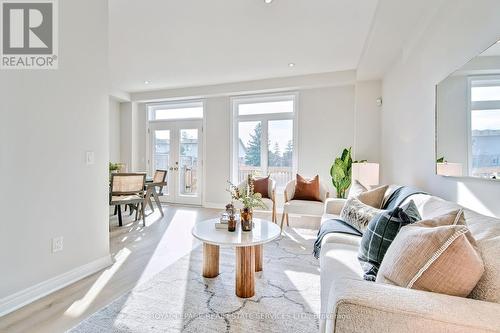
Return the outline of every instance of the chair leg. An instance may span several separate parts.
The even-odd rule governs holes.
[[[114,214],[112,215],[117,215],[118,211],[118,208],[117,207],[119,206],[115,206],[114,209]]]
[[[122,224],[122,219],[121,206],[119,205],[115,206],[118,207],[118,215],[119,225],[120,227],[124,224]]]
[[[156,203],[160,211],[162,217],[163,215],[164,217],[164,213],[162,208],[161,203],[159,199],[158,195],[155,190],[154,192],[153,190],[153,196]]]
[[[151,198],[151,197],[150,195],[147,199],[147,202],[149,206],[150,207],[152,212],[154,212],[154,208]]]
[[[141,203],[142,213],[143,224],[144,228],[146,226],[145,215],[145,204],[143,203]]]
[[[286,217],[286,222],[287,226],[291,226],[289,224],[289,215],[287,212]]]
[[[281,231],[283,231],[284,222],[286,213],[285,212],[284,210],[282,215],[281,222],[281,227],[280,225]]]
[[[274,203],[273,202],[272,218],[272,222],[277,224],[276,208]]]
[[[135,220],[133,221],[137,221],[140,216],[139,213],[139,204],[136,204],[135,207],[135,212],[136,210],[135,215]]]

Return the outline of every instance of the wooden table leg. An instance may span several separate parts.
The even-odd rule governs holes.
[[[261,245],[256,245],[255,247],[254,245],[255,259],[255,271],[258,272],[262,271],[263,267],[263,246]]]
[[[247,298],[251,297],[255,295],[255,251],[253,246],[249,246],[247,247],[236,247],[236,296],[243,298]]]
[[[213,278],[219,275],[219,246],[203,243],[203,271],[202,276],[208,278]]]

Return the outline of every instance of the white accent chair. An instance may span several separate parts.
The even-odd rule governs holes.
[[[285,200],[281,222],[281,227],[282,231],[285,219],[288,227],[289,225],[289,214],[297,214],[305,216],[314,216],[321,217],[324,212],[324,205],[325,201],[329,198],[329,193],[325,185],[320,182],[320,197],[321,201],[297,200],[293,199],[295,191],[296,184],[296,180],[292,180],[287,183],[285,188],[284,195]]]
[[[272,215],[272,222],[277,223],[276,208],[276,182],[271,178],[269,178],[268,187],[268,193],[270,198],[262,198],[263,203],[267,206],[265,210],[259,208],[259,209],[256,210],[270,211]],[[236,186],[240,189],[244,188],[247,184],[247,180],[245,180],[240,183]],[[235,204],[235,207],[239,209],[243,208],[240,202],[238,200]]]

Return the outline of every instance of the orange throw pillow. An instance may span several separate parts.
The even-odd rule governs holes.
[[[254,193],[260,193],[263,199],[264,198],[270,198],[268,189],[269,187],[269,175],[268,177],[257,179],[254,180]]]
[[[313,179],[307,179],[297,174],[296,177],[296,185],[294,194],[293,199],[297,200],[318,201],[322,201],[320,197],[319,176],[320,175],[316,175]]]

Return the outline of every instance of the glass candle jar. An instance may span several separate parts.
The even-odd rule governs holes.
[[[240,212],[241,223],[242,231],[251,231],[252,229],[252,212],[249,208],[245,208],[240,211]]]
[[[236,229],[236,222],[237,222],[234,216],[235,215],[233,215],[229,217],[228,224],[228,231],[230,232],[234,232]]]

